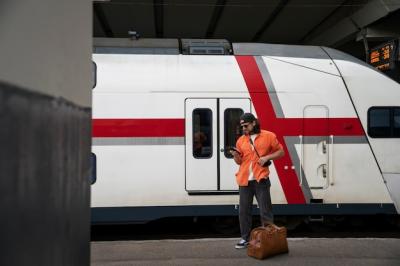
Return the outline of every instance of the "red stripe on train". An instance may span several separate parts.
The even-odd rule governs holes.
[[[92,119],[92,136],[95,137],[184,137],[185,127],[184,119]]]
[[[361,124],[358,118],[287,118],[276,118],[272,120],[268,120],[264,121],[268,126],[269,130],[271,130],[278,134],[282,134],[286,136],[297,136],[301,135],[308,136],[324,136],[328,135],[341,136],[363,136],[365,135]]]

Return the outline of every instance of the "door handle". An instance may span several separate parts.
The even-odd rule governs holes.
[[[327,150],[327,146],[326,141],[323,141],[322,146],[322,150],[323,154],[326,154]]]
[[[220,152],[224,152],[225,150],[226,149],[222,148],[221,147]]]
[[[334,185],[334,178],[333,171],[334,167],[333,163],[334,140],[334,136],[332,135],[330,135],[330,142],[329,157],[329,179],[330,185]]]
[[[303,136],[301,135],[299,135],[300,145],[300,152],[299,169],[300,181],[299,185],[302,186],[303,180],[302,174],[303,160],[304,155],[303,146]]]

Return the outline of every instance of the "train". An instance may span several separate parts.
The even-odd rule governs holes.
[[[258,119],[262,128],[274,132],[284,148],[285,156],[273,162],[270,168],[271,194],[274,214],[311,216],[384,214],[399,215],[400,208],[400,85],[366,63],[345,53],[328,47],[254,43],[230,43],[224,40],[193,40],[189,39],[139,40],[102,38],[95,40],[94,57],[96,85],[93,90],[92,149],[96,173],[92,178],[92,223],[130,223],[145,222],[166,217],[233,216],[238,215],[238,188],[235,177],[238,168],[229,152],[240,135],[239,116],[245,112],[252,112]]]

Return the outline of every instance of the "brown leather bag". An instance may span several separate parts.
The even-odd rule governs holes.
[[[248,256],[254,257],[258,259],[264,259],[271,256],[278,254],[284,253],[288,253],[287,232],[286,227],[279,227],[273,224],[269,224],[264,227],[257,227],[251,231],[250,239],[247,251]]]

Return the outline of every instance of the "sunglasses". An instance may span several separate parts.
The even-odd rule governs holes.
[[[245,128],[246,128],[251,124],[249,123],[245,124],[241,124],[240,127]]]

